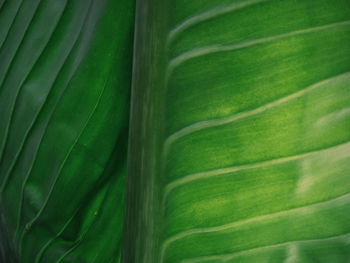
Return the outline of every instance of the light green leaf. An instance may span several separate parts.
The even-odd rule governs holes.
[[[350,2],[346,0],[329,1],[295,0],[167,1],[147,0],[138,3],[134,83],[132,103],[129,173],[129,195],[126,231],[127,235],[124,262],[162,262],[166,263],[223,262],[325,262],[346,263],[350,258],[350,10]],[[132,204],[140,204],[132,209]]]

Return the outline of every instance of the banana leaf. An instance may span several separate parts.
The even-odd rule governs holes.
[[[212,263],[227,262],[348,263],[350,258],[350,2],[346,0],[170,0],[137,0],[135,30],[133,0],[4,0],[0,5],[0,261],[8,263],[109,263],[113,262],[136,263]]]
[[[197,263],[242,262],[252,263],[273,262],[323,262],[345,263],[350,261],[350,3],[346,0],[214,0],[208,1],[192,0],[138,1],[137,11],[129,160],[128,195],[125,244],[123,258],[125,262]]]
[[[124,208],[124,191],[130,86],[134,15],[132,1],[92,0],[37,0],[29,1],[9,0],[1,3],[0,18],[0,168],[0,179],[2,226],[3,262],[14,260],[20,262],[119,262],[121,237]]]

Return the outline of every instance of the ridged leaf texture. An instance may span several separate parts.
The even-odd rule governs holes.
[[[344,0],[137,0],[135,33],[134,28],[134,0],[0,0],[0,261],[6,263],[222,263],[348,263],[350,259],[350,1]]]
[[[2,229],[0,238],[4,263],[15,261],[32,263],[47,262],[53,263],[76,262],[119,262],[124,203],[125,175],[130,83],[131,77],[132,43],[134,18],[132,1],[92,0],[9,0],[1,2],[0,21],[0,178]]]
[[[125,262],[204,263],[232,262],[345,263],[350,261],[350,24],[350,2],[346,0],[222,0],[200,1],[171,0],[165,1],[150,0],[139,2],[136,41],[132,122],[129,189],[136,188],[135,183],[141,181],[137,190],[131,191],[128,214],[127,229],[138,242],[127,240]],[[151,141],[140,144],[139,135]],[[139,208],[132,209],[130,204],[140,202]],[[146,60],[151,66],[145,69],[141,62]],[[150,55],[144,55],[146,50],[151,50]]]

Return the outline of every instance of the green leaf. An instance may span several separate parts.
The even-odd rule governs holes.
[[[0,260],[6,262],[106,263],[113,262],[138,263],[255,262],[302,262],[347,263],[350,258],[350,71],[350,2],[346,0],[173,0],[138,0],[137,8],[133,73],[131,73],[133,22],[133,1],[93,0],[0,0]],[[128,173],[125,225],[123,230],[125,179]],[[129,92],[132,74],[133,81],[132,106],[129,117]],[[128,158],[126,153],[129,119],[131,124]]]
[[[132,102],[128,196],[124,262],[162,262],[166,263],[225,262],[349,262],[350,255],[350,72],[350,2],[346,0],[273,0],[187,1],[183,0],[167,1],[139,1],[137,14],[134,81]]]
[[[117,262],[119,257],[121,233],[123,221],[126,142],[128,121],[133,25],[133,1],[72,0],[66,1],[43,0],[23,1],[14,0],[5,2],[1,5],[0,16],[0,154],[1,158],[0,171],[1,211],[5,220],[5,227],[20,262]]]

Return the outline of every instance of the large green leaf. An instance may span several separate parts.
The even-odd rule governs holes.
[[[5,222],[3,227],[9,237],[9,242],[20,262],[118,262],[123,218],[125,166],[131,68],[133,25],[133,1],[93,0],[9,0],[1,3],[0,18],[0,162],[1,213]]]
[[[145,0],[138,3],[137,19],[134,82],[132,102],[129,172],[127,214],[124,262],[162,262],[166,263],[223,262],[325,262],[344,263],[350,261],[350,18],[350,2],[346,0],[219,0],[204,1],[196,0]]]
[[[123,219],[125,173],[129,173],[123,263],[225,262],[325,262],[344,263],[350,260],[350,33],[350,1],[343,0],[139,0],[137,12],[130,141],[128,167],[126,171],[126,152],[133,18],[133,1],[127,0],[0,0],[0,181],[1,201],[0,232],[0,260],[7,263],[19,261],[24,263],[55,262],[119,262]]]

